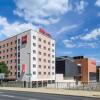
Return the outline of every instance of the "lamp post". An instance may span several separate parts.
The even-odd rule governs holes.
[[[30,64],[30,53],[26,53],[29,55],[29,89],[31,86],[30,82],[31,84],[31,78],[30,74],[31,76]]]

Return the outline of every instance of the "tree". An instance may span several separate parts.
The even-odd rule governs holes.
[[[6,66],[5,62],[0,62],[0,73],[4,73],[5,75],[5,77],[7,77],[9,73],[7,65]]]

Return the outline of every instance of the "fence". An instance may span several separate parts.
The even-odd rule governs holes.
[[[41,83],[43,82],[27,82],[23,81],[25,82],[19,81],[10,81],[8,82],[0,82],[0,86],[3,87],[15,87],[28,88],[34,88],[43,87],[47,87],[47,83],[45,82]]]
[[[58,82],[51,84],[49,82],[49,84],[46,82],[40,83],[42,82],[32,82],[28,83],[30,82],[15,81],[10,81],[8,82],[1,82],[0,85],[2,87],[15,87],[28,88],[32,88],[45,87],[50,88],[63,89],[78,90],[85,90],[96,91],[100,91],[100,82],[87,82],[89,83],[85,82],[81,83],[71,82]]]
[[[85,90],[96,91],[100,91],[100,82],[87,82],[89,83],[85,82],[81,83],[71,82],[57,82],[54,84],[48,84],[47,87],[50,88],[63,89],[77,90]]]

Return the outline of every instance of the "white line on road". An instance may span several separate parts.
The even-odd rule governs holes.
[[[2,94],[1,96],[13,98],[16,96],[8,95]]]

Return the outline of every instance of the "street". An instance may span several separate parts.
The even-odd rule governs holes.
[[[98,100],[100,99],[93,98],[79,97],[73,96],[69,96],[55,95],[49,94],[39,93],[25,92],[10,91],[0,90],[0,100]]]

